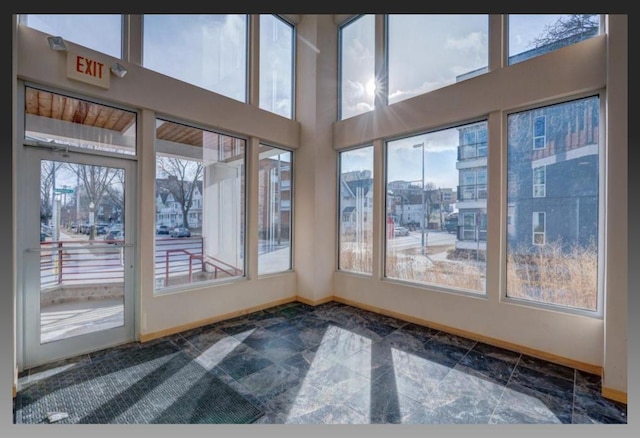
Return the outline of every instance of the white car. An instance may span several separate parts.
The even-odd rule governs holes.
[[[405,227],[401,226],[397,226],[395,227],[394,228],[394,237],[404,236],[408,236],[409,234],[409,230]]]

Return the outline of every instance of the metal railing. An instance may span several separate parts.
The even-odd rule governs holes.
[[[110,282],[122,282],[124,278],[124,254],[123,241],[79,241],[61,241],[41,242],[40,253],[40,283],[42,288],[52,287],[60,285],[95,284]],[[109,245],[111,242],[114,246]]]
[[[216,258],[204,255],[203,250],[203,241],[202,237],[194,237],[190,238],[160,238],[156,239],[155,261],[155,272],[156,278],[163,278],[165,286],[169,284],[169,278],[186,275],[189,283],[193,281],[193,276],[195,272],[211,272],[216,280],[221,272],[231,276],[235,276],[242,275],[244,271],[234,266]]]

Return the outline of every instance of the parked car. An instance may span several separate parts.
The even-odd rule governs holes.
[[[191,235],[190,231],[188,228],[180,227],[176,227],[170,231],[170,237],[190,237]]]
[[[408,236],[409,234],[409,230],[405,227],[401,226],[397,226],[395,227],[394,228],[394,237],[404,236]]]
[[[161,234],[166,235],[170,234],[170,230],[168,226],[166,225],[161,225],[157,228],[156,233],[156,234],[160,235]]]
[[[108,242],[106,243],[112,244],[117,242],[115,241],[120,241],[124,240],[124,234],[121,230],[115,229],[110,229],[105,235],[104,240]]]

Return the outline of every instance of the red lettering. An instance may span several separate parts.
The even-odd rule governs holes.
[[[85,73],[89,75],[94,76],[92,72],[92,67],[94,63],[95,62],[91,60],[87,60],[87,67],[85,71]]]
[[[79,73],[101,79],[103,78],[104,70],[104,64],[81,56],[76,56],[76,71]]]
[[[80,68],[83,66],[83,62],[82,61],[84,58],[80,56],[77,56],[76,64],[76,68],[77,72],[82,73],[83,73],[83,69]]]

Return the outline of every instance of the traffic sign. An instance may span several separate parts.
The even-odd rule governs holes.
[[[70,188],[56,188],[53,190],[57,193],[63,193],[70,194],[74,193],[74,189]]]

